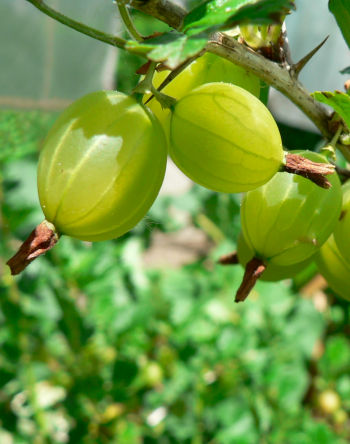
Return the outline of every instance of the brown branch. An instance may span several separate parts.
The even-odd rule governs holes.
[[[207,48],[209,51],[221,56],[246,69],[280,91],[301,109],[315,124],[320,130],[323,135],[328,138],[331,136],[328,126],[328,122],[330,115],[324,106],[311,97],[308,91],[295,79],[290,75],[289,70],[277,63],[271,61],[254,51],[241,44],[234,39],[222,33],[216,33],[208,43]]]
[[[217,31],[211,38],[206,46],[206,50],[224,58],[248,70],[289,98],[301,111],[309,117],[327,140],[331,140],[334,133],[333,129],[329,126],[330,114],[322,104],[313,99],[308,92],[292,73],[292,65],[279,64],[267,59],[256,52],[238,42],[233,38]],[[136,9],[153,16],[165,22],[173,28],[180,29],[186,14],[185,10],[169,0],[129,0],[128,4]],[[27,0],[47,15],[83,33],[117,47],[125,48],[126,40],[106,34],[68,18],[49,7],[41,0]],[[338,143],[337,146],[346,158],[350,161],[350,146]]]
[[[347,179],[349,179],[350,177],[350,170],[346,169],[347,168],[342,168],[338,166],[335,166],[336,172],[337,172],[339,176],[340,175],[346,178]]]
[[[18,251],[7,263],[11,270],[11,274],[14,275],[18,274],[22,271],[35,259],[39,256],[45,253],[50,249],[55,246],[59,238],[59,236],[52,224],[45,220],[37,226],[31,233],[25,242],[23,243]]]
[[[331,183],[324,176],[334,173],[335,169],[335,165],[328,163],[320,163],[314,162],[299,155],[295,154],[287,153],[286,156],[286,163],[282,170],[286,172],[296,174],[306,178],[310,180],[320,187],[328,189],[331,187]]]
[[[236,293],[235,302],[242,302],[246,299],[260,277],[265,270],[266,266],[263,261],[255,257],[249,261],[246,265],[245,272],[242,282],[239,288]]]

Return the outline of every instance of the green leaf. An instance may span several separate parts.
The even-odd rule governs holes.
[[[315,99],[322,103],[326,104],[332,107],[340,116],[345,122],[349,129],[350,127],[350,96],[347,94],[339,91],[335,91],[334,93],[326,91],[317,91],[311,94]]]
[[[189,35],[200,33],[205,31],[210,32],[219,29],[229,28],[243,21],[262,23],[280,22],[280,16],[284,14],[295,5],[291,0],[277,0],[273,1],[269,0],[208,0],[195,8],[185,17],[183,30]]]
[[[345,68],[340,71],[341,74],[350,74],[350,66],[349,66]]]
[[[345,375],[347,373],[348,365],[350,361],[350,343],[345,337],[338,335],[339,336],[334,336],[328,339],[325,350],[324,354],[320,360],[320,368],[324,374],[330,376],[334,376],[344,371]]]
[[[189,36],[175,31],[171,31],[160,36],[150,39],[145,42],[141,43],[133,41],[129,41],[126,47],[130,52],[145,53],[150,60],[157,61],[166,61],[166,65],[171,69],[174,69],[184,61],[200,52],[205,46],[207,42],[208,36],[207,34],[200,34],[193,36]]]
[[[348,46],[350,47],[350,0],[329,0],[329,9],[334,15],[338,25]]]

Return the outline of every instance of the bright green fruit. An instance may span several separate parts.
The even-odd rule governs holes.
[[[234,193],[251,190],[267,182],[281,167],[284,160],[284,155],[279,130],[272,116],[268,110],[257,98],[247,91],[237,86],[226,83],[208,83],[195,89],[178,101],[173,109],[170,125],[170,154],[173,160],[182,171],[195,182],[214,191]]]
[[[327,281],[331,289],[332,289],[340,296],[350,301],[350,292],[349,288],[350,276],[350,263],[343,257],[338,248],[333,236],[332,234],[316,254],[315,258],[319,271]]]
[[[334,238],[339,250],[346,260],[350,263],[350,183],[345,183],[342,188],[343,194],[342,212],[339,220],[334,231]]]
[[[332,185],[331,189],[323,189],[303,177],[283,172],[279,172],[266,184],[246,194],[243,199],[241,209],[241,224],[244,237],[255,256],[267,264],[273,264],[281,266],[287,266],[303,261],[315,253],[329,237],[337,222],[340,213],[342,196],[340,183],[336,172],[327,177]],[[315,162],[326,162],[324,157],[315,153],[305,151],[297,153]]]
[[[51,222],[59,234],[65,234],[82,240],[97,241],[115,238],[127,232],[143,218],[157,196],[165,174],[166,158],[166,142],[162,128],[152,114],[141,105],[132,97],[113,91],[99,91],[87,95],[75,102],[62,113],[48,135],[40,158],[38,172],[38,186],[40,202],[47,221]]]
[[[292,265],[286,266],[281,266],[271,263],[268,266],[261,276],[260,280],[265,281],[271,281],[273,282],[294,277],[297,274],[306,268],[312,261],[314,257],[311,257],[303,261]],[[240,264],[245,267],[248,262],[254,257],[254,252],[249,247],[241,231],[238,238],[237,247],[237,253]]]
[[[193,89],[203,84],[213,82],[225,82],[235,84],[247,90],[259,98],[260,90],[260,79],[243,69],[220,57],[210,53],[206,53],[194,61],[182,72],[169,83],[166,87],[162,89],[162,92],[177,99],[181,98]],[[170,109],[163,109],[158,101],[153,98],[147,105],[151,109],[162,124],[166,126],[166,122],[170,115]],[[156,72],[152,82],[157,89],[171,72],[167,70],[166,71]],[[144,99],[146,101],[151,95],[146,95]]]

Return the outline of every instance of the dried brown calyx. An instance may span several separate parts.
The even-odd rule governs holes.
[[[222,265],[235,265],[239,264],[239,261],[238,256],[236,250],[235,252],[229,253],[220,257],[218,260],[218,263]]]
[[[310,180],[320,187],[328,189],[331,187],[331,183],[327,180],[326,176],[335,172],[335,165],[328,163],[320,163],[314,162],[301,156],[297,154],[287,153],[286,156],[286,163],[282,169],[282,171],[299,175],[306,178]]]
[[[35,259],[39,256],[45,253],[53,247],[54,247],[59,239],[59,235],[56,231],[54,225],[45,220],[34,229],[26,240],[21,246],[18,251],[7,263],[11,270],[11,275],[17,275],[22,271]]]
[[[235,302],[242,302],[246,299],[260,277],[265,270],[266,266],[262,260],[254,257],[246,264],[244,276],[241,284],[239,288],[236,293]]]

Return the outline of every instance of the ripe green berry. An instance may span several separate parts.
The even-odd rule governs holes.
[[[166,144],[162,129],[154,117],[132,97],[115,91],[100,91],[89,94],[78,100],[63,112],[48,134],[39,162],[38,173],[38,186],[40,202],[47,221],[51,222],[59,233],[68,235],[82,240],[97,241],[115,238],[120,236],[132,228],[145,215],[158,193],[164,177],[166,162]]]
[[[235,84],[245,89],[258,97],[260,92],[260,79],[239,66],[235,65],[221,57],[210,53],[206,53],[194,61],[187,67],[165,87],[162,90],[163,93],[175,98],[179,99],[189,92],[193,89],[205,83],[216,82],[220,81]],[[170,109],[163,109],[157,100],[152,99],[147,105],[163,125],[167,128],[167,121],[170,116]],[[156,72],[153,78],[153,84],[157,89],[161,84],[169,75],[171,71],[167,70],[166,71]],[[147,101],[151,95],[145,95],[144,101]]]
[[[294,264],[285,266],[281,266],[271,263],[269,265],[266,269],[261,276],[260,280],[265,281],[273,282],[294,277],[296,275],[307,267],[313,260],[313,256],[301,262]],[[243,236],[242,232],[240,232],[237,243],[237,252],[239,263],[244,267],[254,256],[254,251],[250,249],[248,245]]]
[[[332,187],[327,190],[321,188],[302,177],[279,171],[269,182],[255,190],[248,192],[243,199],[241,209],[241,221],[243,234],[249,246],[257,256],[274,264],[283,266],[295,264],[308,258],[327,240],[334,228],[340,213],[341,205],[341,190],[339,178],[336,173],[329,176]],[[304,151],[299,154],[316,162],[326,162],[324,157],[316,153]]]
[[[329,190],[321,188],[305,178],[279,171],[267,184],[246,193],[242,201],[241,212],[241,224],[244,237],[249,247],[254,253],[254,259],[247,264],[246,273],[241,286],[237,293],[237,301],[244,300],[260,275],[269,264],[281,266],[289,266],[305,260],[313,255],[329,237],[335,226],[340,213],[341,205],[341,188],[339,178],[335,172],[328,177],[332,186]],[[299,153],[308,159],[319,162],[327,162],[322,155],[306,151]],[[259,268],[259,273],[253,270]]]
[[[99,241],[119,237],[136,225],[144,216],[157,196],[165,174],[167,152],[164,132],[155,117],[132,97],[115,91],[99,91],[85,96],[75,102],[63,112],[49,132],[39,159],[38,174],[38,187],[40,202],[46,219],[36,227],[14,256],[7,262],[13,274],[18,274],[33,260],[53,247],[62,233],[85,241]]]
[[[330,288],[338,295],[350,301],[349,283],[350,281],[350,264],[342,255],[339,250],[332,234],[315,255],[315,260],[319,271],[326,280]]]
[[[177,102],[172,113],[170,125],[170,155],[177,166],[189,177],[195,182],[214,191],[227,192],[231,193],[251,190],[267,182],[281,167],[284,160],[284,155],[279,130],[272,116],[266,107],[252,94],[240,87],[226,83],[209,83],[196,88]]]
[[[342,187],[343,194],[343,198],[342,209],[339,221],[336,226],[334,233],[334,238],[340,252],[345,259],[350,263],[350,183],[345,183]]]

